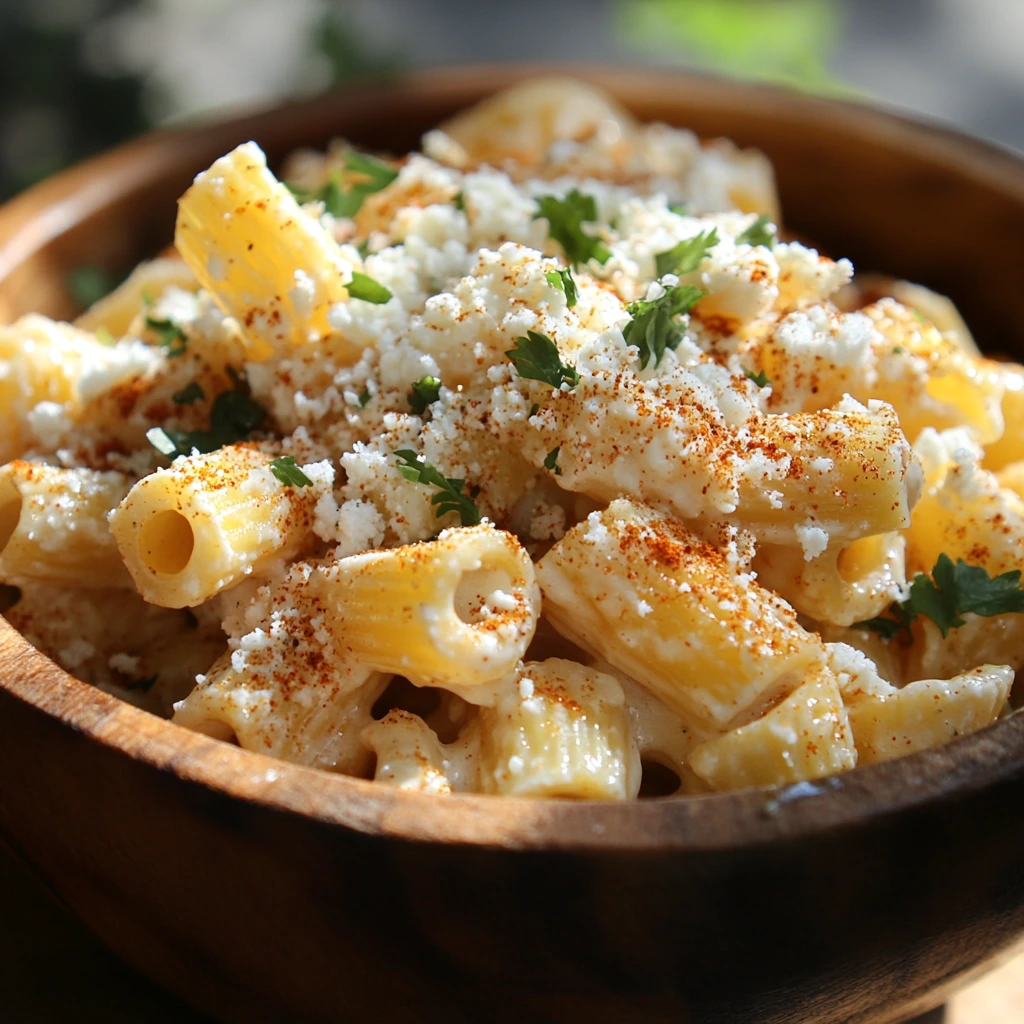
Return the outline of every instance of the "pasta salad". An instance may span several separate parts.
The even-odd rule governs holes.
[[[31,313],[0,332],[0,581],[9,588],[7,620],[70,673],[183,726],[267,755],[411,790],[620,800],[802,782],[920,750],[985,727],[1006,712],[1015,672],[1024,664],[1024,368],[983,358],[949,300],[908,282],[853,277],[853,268],[783,234],[771,166],[763,154],[634,118],[592,87],[548,78],[506,90],[425,135],[421,152],[393,160],[347,144],[292,154],[275,177],[256,143],[243,144],[200,173],[180,201],[174,244],[69,324]]]

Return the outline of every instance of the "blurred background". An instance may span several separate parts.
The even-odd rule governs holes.
[[[187,0],[0,0],[0,200],[66,164],[155,125],[204,115],[223,107],[267,104],[280,97],[308,94],[350,80],[387,78],[409,68],[471,61],[572,60],[651,66],[685,66],[792,85],[810,91],[875,100],[937,117],[999,142],[1024,150],[1024,66],[1019,47],[1024,35],[1023,0],[515,0]]]

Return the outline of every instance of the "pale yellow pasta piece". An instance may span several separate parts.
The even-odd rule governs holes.
[[[17,585],[30,581],[87,588],[132,587],[132,581],[124,567],[107,521],[107,515],[123,499],[133,481],[121,473],[65,468],[18,460],[0,468],[0,582]]]
[[[993,723],[1004,708],[1014,676],[1013,669],[1008,666],[986,664],[947,680],[920,680],[888,693],[866,696],[850,701],[848,705],[849,719],[861,764],[872,764],[940,745],[960,736],[975,732]]]
[[[487,164],[500,168],[508,159],[527,166],[541,163],[552,143],[561,140],[580,140],[588,138],[598,131],[615,131],[617,137],[633,132],[637,126],[631,115],[600,90],[571,78],[548,77],[532,79],[502,91],[442,124],[441,129],[462,151],[455,153],[455,162],[463,166]]]
[[[458,791],[473,791],[477,790],[478,731],[475,726],[468,727],[453,743],[443,744],[427,723],[418,715],[399,709],[392,709],[384,718],[364,728],[361,736],[376,756],[375,781],[402,789],[434,794]]]
[[[837,682],[832,672],[822,666],[796,690],[761,718],[702,744],[692,751],[689,762],[693,770],[716,790],[729,790],[748,787],[780,785],[818,778],[853,768],[858,760],[852,734]]]
[[[802,613],[820,622],[845,626],[877,616],[902,596],[905,583],[905,539],[898,533],[887,533],[860,538],[843,547],[836,545],[828,547],[822,554],[808,561],[800,548],[769,545],[759,546],[753,566],[761,583],[776,592]]]
[[[480,783],[484,792],[515,796],[623,800],[635,797],[640,785],[639,754],[631,738],[629,715],[621,688],[615,678],[562,658],[528,663],[506,681],[494,706],[480,709]]]
[[[134,583],[146,600],[169,608],[197,605],[251,573],[259,571],[273,561],[293,557],[310,543],[316,501],[323,492],[318,486],[287,487],[271,472],[271,457],[245,446],[230,445],[209,454],[176,459],[170,468],[158,470],[136,483],[110,517],[110,529]]]
[[[1001,409],[1004,425],[1003,435],[986,446],[983,465],[989,470],[998,471],[1012,464],[1024,461],[1024,366],[1017,364],[996,364],[1004,387]]]
[[[372,720],[370,713],[374,702],[386,685],[388,678],[353,662],[324,656],[328,649],[314,643],[289,658],[235,669],[231,652],[217,661],[186,699],[175,705],[174,723],[222,739],[233,739],[243,748],[300,764],[357,775],[367,773],[373,756],[360,734]],[[320,657],[309,657],[312,650]]]
[[[355,658],[382,671],[403,675],[416,685],[437,685],[451,690],[473,704],[487,704],[495,699],[494,684],[515,668],[532,638],[539,614],[540,598],[530,557],[512,535],[484,525],[446,530],[436,540],[388,550],[371,551],[340,560],[327,571],[332,581],[331,601],[347,646]]]
[[[728,562],[725,552],[705,542],[673,518],[624,498],[570,530],[537,565],[546,618],[577,645],[596,654],[653,692],[689,726],[718,731],[758,716],[765,707],[797,686],[808,669],[825,656],[819,639],[800,627],[791,608]]]
[[[135,591],[55,586],[31,582],[21,585],[19,600],[4,613],[8,621],[34,646],[78,678],[153,712],[169,718],[174,702],[186,696],[194,686],[197,673],[205,671],[224,651],[226,640],[217,622],[198,623],[188,612],[160,608],[145,602]]]
[[[179,202],[175,244],[183,259],[225,312],[239,321],[250,344],[249,358],[258,360],[329,334],[328,312],[333,304],[346,301],[349,295],[343,281],[350,280],[353,267],[316,219],[304,211],[286,187],[273,176],[259,147],[250,142],[236,148],[198,176]],[[344,353],[344,339],[334,339],[333,353]],[[362,347],[352,343],[348,354],[354,363]]]
[[[78,383],[86,367],[100,363],[107,358],[110,351],[87,332],[36,314],[29,314],[10,325],[0,326],[0,462],[5,462],[22,454],[34,439],[29,429],[29,414],[41,402],[54,403],[70,414],[76,412],[79,404]]]
[[[989,617],[968,613],[963,616],[964,625],[951,630],[944,639],[936,623],[922,616],[912,626],[912,642],[906,647],[894,644],[901,657],[903,679],[949,678],[985,662],[1009,666],[1016,671],[1024,667],[1024,614],[1010,613]]]
[[[74,321],[76,327],[94,333],[105,331],[114,339],[120,338],[128,334],[133,321],[148,301],[156,300],[168,287],[176,287],[188,291],[196,291],[200,287],[195,275],[185,262],[177,257],[162,257],[139,264],[124,282],[107,295],[100,299]]]

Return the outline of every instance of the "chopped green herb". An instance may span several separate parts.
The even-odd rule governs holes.
[[[533,403],[529,412],[528,417],[529,419],[536,415],[539,411],[539,403]]]
[[[141,291],[141,297],[144,307],[148,307],[152,305],[154,301],[151,294],[146,288]]]
[[[128,691],[137,691],[148,692],[158,680],[159,676],[155,674],[148,677],[125,684],[124,689]]]
[[[103,344],[107,345],[111,345],[115,344],[115,339],[107,327],[100,325],[94,332],[97,340]]]
[[[455,196],[453,200],[453,204],[455,208],[461,211],[465,211],[464,192],[460,190]]]
[[[770,386],[770,380],[765,372],[762,370],[755,373],[748,369],[745,369],[744,372],[747,378],[751,380],[758,388],[764,388]]]
[[[274,459],[270,464],[271,471],[276,478],[287,486],[299,487],[312,486],[313,482],[297,465],[293,456],[288,455]]]
[[[298,202],[322,201],[327,212],[338,218],[355,216],[368,196],[382,190],[397,177],[398,172],[385,163],[365,154],[350,150],[345,155],[345,165],[347,170],[363,176],[364,180],[345,186],[342,182],[340,173],[335,171],[320,190],[312,190],[286,183]]]
[[[168,358],[180,357],[187,350],[188,340],[182,328],[169,319],[159,319],[149,316],[145,316],[145,326],[157,335],[159,345],[167,350]]]
[[[716,227],[690,238],[682,240],[669,250],[656,254],[655,258],[657,277],[671,273],[680,276],[695,271],[710,249],[717,245],[719,240]]]
[[[365,408],[371,399],[371,394],[367,385],[359,396],[358,401],[361,408]]]
[[[680,216],[689,216],[689,210],[686,204],[680,203],[669,203],[668,208],[670,211]]]
[[[465,480],[445,478],[435,467],[420,459],[412,450],[399,450],[392,453],[404,463],[398,465],[398,469],[407,480],[438,488],[438,492],[431,500],[431,504],[435,506],[435,515],[439,518],[449,512],[458,512],[463,527],[477,525],[481,519],[479,511],[470,497],[462,493],[465,486]]]
[[[774,224],[768,215],[760,215],[750,226],[735,239],[738,244],[747,244],[754,246],[772,247],[778,242]]]
[[[563,292],[566,299],[566,306],[571,309],[576,305],[578,298],[578,290],[570,269],[566,268],[546,272],[545,277],[549,283]]]
[[[946,554],[940,554],[930,576],[920,573],[916,575],[906,601],[894,603],[887,615],[853,624],[857,627],[875,630],[888,639],[909,626],[921,614],[936,623],[944,639],[951,630],[966,624],[963,615],[972,612],[983,617],[1024,612],[1024,588],[1020,587],[1021,571],[1016,569],[991,578],[984,567],[971,565],[959,558],[955,564]]]
[[[911,312],[915,319],[917,321],[921,323],[927,323],[927,319],[922,315],[920,311],[915,308],[911,308]]]
[[[504,352],[514,365],[520,377],[544,382],[556,389],[560,389],[563,384],[568,384],[571,389],[579,383],[579,376],[575,368],[563,363],[556,345],[549,336],[530,330],[525,337],[516,338],[515,349]]]
[[[173,400],[176,404],[191,404],[198,400],[205,398],[205,394],[200,384],[196,381],[192,381],[181,390],[176,393],[172,396]]]
[[[361,258],[365,261],[370,254],[369,241],[368,239],[364,239],[363,241],[359,242],[356,248],[359,253]]]
[[[67,276],[67,287],[76,303],[83,308],[88,308],[111,292],[122,279],[95,266],[85,265],[71,270]]]
[[[348,291],[351,298],[360,299],[375,304],[382,304],[388,302],[392,297],[391,291],[367,275],[360,272],[353,272],[351,281],[347,286]]]
[[[151,445],[167,457],[172,459],[180,455],[189,456],[193,450],[205,454],[246,439],[264,420],[267,411],[250,397],[246,388],[221,391],[214,400],[210,413],[211,427],[206,431],[182,431],[169,428],[155,427],[148,430],[146,435]],[[235,381],[241,381],[236,372]]]
[[[426,376],[412,383],[407,396],[410,407],[413,413],[421,416],[429,405],[438,400],[441,384],[440,377]]]
[[[905,353],[905,349],[901,346],[897,346],[892,349],[893,354],[901,355]]]
[[[561,475],[561,469],[557,466],[557,461],[560,451],[560,445],[551,450],[544,459],[543,466],[550,471],[553,471],[556,476]]]
[[[602,264],[610,258],[611,252],[600,239],[586,233],[582,226],[584,222],[592,222],[597,220],[596,202],[592,196],[582,194],[575,187],[562,199],[552,196],[541,197],[538,201],[539,210],[532,219],[546,218],[549,223],[549,236],[554,239],[562,246],[567,262],[576,268],[592,259]]]
[[[638,346],[640,354],[640,368],[659,365],[667,349],[676,350],[684,334],[675,321],[675,317],[687,313],[705,294],[701,289],[691,286],[674,286],[665,290],[664,295],[655,300],[642,300],[628,304],[627,311],[632,318],[622,331],[627,344]]]

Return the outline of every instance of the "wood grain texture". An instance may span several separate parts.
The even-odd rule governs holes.
[[[787,1022],[898,1021],[928,1009],[1024,931],[1024,815],[1024,719],[1016,717],[943,748],[811,786],[620,806],[457,797],[427,798],[281,763],[181,730],[70,678],[0,625],[0,829],[105,943],[137,968],[220,1019],[243,1021],[567,1021]],[[713,80],[622,72],[599,77],[634,112],[762,146],[776,162],[788,223],[838,254],[949,290],[962,305],[979,338],[1000,349],[1024,351],[1024,312],[1013,286],[1024,251],[1024,174],[1018,161],[999,151],[871,110]],[[228,123],[151,136],[43,184],[0,210],[0,317],[37,309],[60,316],[71,311],[63,286],[66,271],[86,260],[117,269],[159,248],[170,234],[175,199],[195,173],[238,142],[255,137],[274,161],[299,143],[316,145],[339,133],[368,146],[401,151],[437,120],[528,71],[504,68],[428,73],[383,90],[347,92]]]

